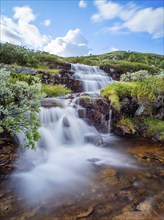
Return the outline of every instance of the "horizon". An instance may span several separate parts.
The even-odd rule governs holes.
[[[1,0],[1,43],[6,43],[6,42],[18,45],[31,49],[43,51],[63,57],[81,56],[98,55],[115,51],[120,51],[146,53],[151,53],[160,55],[164,55],[164,20],[163,22],[164,12],[163,1],[127,1],[117,1],[97,0],[89,1],[85,0],[63,1],[31,1],[26,1],[22,0],[18,1],[8,1]]]

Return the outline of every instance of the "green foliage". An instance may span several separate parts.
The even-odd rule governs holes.
[[[39,75],[38,77],[30,75],[25,74],[27,73],[21,74],[13,73],[13,72],[9,75],[11,75],[10,81],[13,83],[16,83],[18,81],[24,81],[30,85],[35,83],[36,82],[37,84],[38,80]]]
[[[152,105],[153,103],[157,98],[159,94],[163,94],[164,92],[164,76],[162,75],[156,76],[154,76],[143,79],[145,80],[134,82],[120,82],[114,83],[108,86],[101,90],[101,95],[108,98],[108,99],[111,103],[112,106],[118,110],[120,110],[120,105],[121,105],[120,101],[127,96],[127,97],[131,97],[136,96],[141,105],[142,104]]]
[[[110,85],[101,90],[101,94],[103,97],[107,97],[109,101],[110,101],[112,106],[118,110],[120,110],[120,101],[127,96],[133,96],[135,94],[136,88],[136,83],[117,82]]]
[[[31,50],[21,46],[14,45],[7,43],[4,44],[0,43],[0,63],[10,64],[14,64],[23,66],[27,66],[36,68],[40,68],[45,69],[50,67],[51,68],[58,68],[61,64],[65,63],[65,62],[64,58],[59,57],[55,55],[50,54],[45,52]]]
[[[63,85],[52,85],[42,84],[42,92],[43,92],[49,97],[56,97],[62,95],[71,93],[71,90],[67,88]]]
[[[117,123],[117,127],[125,127],[131,131],[133,132],[131,133],[135,133],[135,130],[134,125],[131,118],[123,117],[122,117],[120,121]]]
[[[33,80],[29,78],[26,83],[23,79],[15,79],[11,77],[10,72],[8,72],[1,68],[0,73],[0,133],[5,133],[5,132],[9,133],[13,135],[21,131],[23,131],[25,135],[25,146],[35,148],[35,143],[39,138],[38,128],[40,127],[40,123],[37,117],[37,113],[39,112],[40,104],[40,100],[42,96],[41,91],[41,85],[40,81],[37,77]]]
[[[162,141],[164,141],[164,121],[159,120],[151,118],[146,118],[144,121],[144,123],[147,127],[145,134],[145,136],[151,137],[152,136],[157,136],[155,135],[159,136],[159,140]]]
[[[17,65],[33,67],[43,69],[58,69],[64,64],[68,62],[73,63],[78,63],[90,65],[94,65],[102,67],[103,69],[107,69],[114,68],[122,73],[139,71],[140,70],[148,70],[149,73],[156,73],[161,71],[164,67],[164,63],[163,56],[154,54],[146,54],[134,52],[117,51],[101,55],[88,56],[74,57],[65,58],[50,54],[45,52],[30,50],[24,47],[13,45],[8,43],[4,44],[0,43],[0,63],[11,64],[15,64]]]
[[[164,92],[164,76],[160,75],[159,76],[155,76],[147,78],[141,81],[138,81],[136,84],[136,94],[139,101],[140,102],[149,102],[150,104],[156,100],[159,94],[163,94]]]
[[[147,70],[141,70],[139,71],[130,73],[130,72],[125,73],[127,74],[122,74],[120,80],[123,81],[127,82],[134,81],[139,81],[149,77],[150,75]]]
[[[160,72],[163,68],[164,70],[164,65],[163,56],[154,54],[148,54],[133,52],[120,51],[116,51],[116,52],[107,53],[107,54],[87,56],[75,57],[66,58],[67,61],[73,63],[79,63],[83,64],[100,66],[102,68],[108,70],[106,69],[114,68],[122,73],[139,71],[140,70],[148,70],[149,73],[155,73]]]
[[[0,61],[1,63],[10,64],[15,64],[23,66],[26,66],[37,67],[37,66],[39,62],[38,58],[35,55],[34,51],[32,50],[27,49],[24,47],[13,45],[8,43],[4,44],[1,43],[0,46]]]
[[[161,70],[157,67],[156,67],[146,64],[135,62],[131,62],[123,60],[110,60],[112,61],[102,62],[104,63],[100,66],[104,69],[114,68],[115,69],[121,73],[125,73],[131,71],[129,72],[133,72],[141,70],[148,70],[148,72],[152,73],[152,74],[160,71]]]
[[[50,69],[46,71],[47,73],[57,75],[55,74],[60,74],[60,70],[58,69]]]

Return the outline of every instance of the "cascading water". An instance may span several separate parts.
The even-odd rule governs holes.
[[[71,69],[74,73],[75,78],[81,80],[83,83],[83,90],[86,92],[95,92],[112,83],[112,78],[107,75],[103,70],[100,70],[100,68],[96,66],[90,66],[82,64],[71,64]]]
[[[91,161],[97,165],[105,164],[113,166],[131,166],[131,161],[125,156],[111,149],[106,149],[101,147],[97,147],[93,144],[95,137],[101,138],[101,136],[95,128],[89,125],[84,121],[78,117],[76,110],[69,104],[63,104],[62,107],[57,107],[45,108],[41,107],[41,111],[38,115],[42,125],[39,131],[41,138],[37,144],[36,142],[36,150],[29,149],[25,151],[23,156],[21,159],[21,163],[27,160],[31,167],[25,171],[19,171],[15,174],[15,178],[19,178],[19,182],[21,183],[22,192],[26,198],[30,198],[32,196],[38,200],[41,195],[52,195],[52,193],[63,192],[75,187],[82,183],[86,183],[88,180],[88,174],[91,175]],[[108,82],[108,84],[111,80],[97,68],[95,67],[87,67],[81,64],[81,78],[85,68],[84,78],[91,79],[91,71],[93,71],[93,84],[88,80],[89,83],[86,87],[91,90],[95,89],[99,89]],[[18,135],[20,142],[23,140],[23,133]],[[96,70],[98,70],[98,76],[96,81]],[[80,69],[80,65],[78,63],[78,69]],[[91,141],[87,141],[89,136]],[[89,68],[89,73],[86,72]],[[126,159],[126,165],[124,162]]]

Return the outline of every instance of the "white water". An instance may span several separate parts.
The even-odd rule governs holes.
[[[82,64],[71,64],[71,69],[75,74],[74,73],[75,78],[81,80],[83,83],[83,90],[86,92],[94,92],[99,90],[108,85],[112,83],[112,78],[107,75],[108,74],[103,71],[104,70],[100,70],[100,68],[96,66],[90,66]]]
[[[90,180],[93,163],[98,166],[102,164],[105,164],[109,166],[118,166],[133,167],[133,162],[127,156],[123,155],[112,149],[106,149],[102,147],[97,147],[90,143],[85,143],[85,135],[91,134],[91,135],[95,134],[98,136],[100,135],[95,128],[88,125],[81,119],[77,115],[75,109],[67,104],[64,101],[63,107],[42,108],[38,116],[43,126],[39,130],[41,137],[40,141],[36,145],[36,150],[26,150],[23,156],[19,162],[20,164],[27,162],[31,165],[28,171],[18,171],[14,176],[21,184],[20,189],[27,199],[33,198],[34,202],[39,200],[42,195],[42,197],[62,192],[67,192],[76,188],[82,184],[86,184]],[[18,137],[21,143],[23,139],[23,134],[19,133]]]

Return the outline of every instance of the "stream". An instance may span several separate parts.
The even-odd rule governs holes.
[[[38,116],[42,125],[39,131],[41,138],[36,145],[36,150],[28,150],[17,152],[21,155],[16,162],[17,168],[9,177],[0,182],[0,213],[1,219],[42,220],[74,220],[78,219],[101,220],[119,220],[162,219],[164,215],[163,199],[164,193],[162,188],[164,174],[163,170],[164,152],[163,148],[157,144],[140,139],[132,140],[130,139],[117,137],[110,132],[110,122],[111,118],[106,122],[108,127],[108,133],[101,133],[93,126],[89,124],[83,119],[79,117],[78,110],[82,108],[78,101],[81,94],[75,94],[73,98],[64,97],[44,99],[43,102],[56,103],[56,106],[47,108],[42,107]],[[97,67],[90,67],[86,65],[72,64],[72,69],[75,78],[83,82],[83,92],[94,99],[99,96],[99,91],[114,81],[104,72]],[[19,132],[18,137],[21,146],[23,144],[24,134]],[[109,114],[111,117],[111,109]]]

